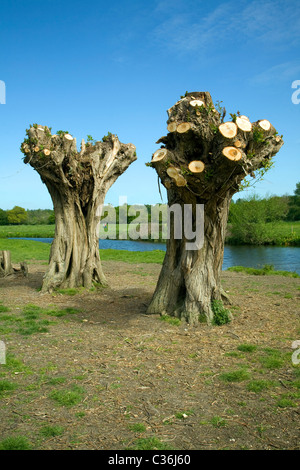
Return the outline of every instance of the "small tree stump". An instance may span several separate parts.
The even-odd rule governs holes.
[[[9,275],[13,274],[14,271],[11,262],[11,256],[10,251],[4,250],[2,251],[0,251],[0,277],[5,277]]]
[[[20,268],[15,268],[12,266],[11,259],[11,255],[10,251],[4,250],[0,252],[0,277],[6,277],[14,274],[21,273],[22,273],[24,277],[28,277],[28,268],[26,262],[21,262],[20,264]]]

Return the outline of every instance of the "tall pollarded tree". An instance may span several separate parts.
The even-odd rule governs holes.
[[[251,123],[248,117],[237,114],[231,115],[231,120],[223,123],[226,112],[216,109],[208,92],[188,93],[168,110],[167,135],[159,139],[157,143],[164,144],[153,155],[150,166],[154,167],[167,191],[169,207],[178,204],[182,209],[181,214],[184,214],[184,206],[189,205],[192,209],[192,228],[195,232],[197,225],[197,207],[204,206],[203,243],[199,249],[189,249],[184,230],[181,238],[174,235],[176,219],[171,218],[170,236],[167,242],[167,250],[155,292],[148,308],[148,313],[166,314],[184,318],[191,324],[197,324],[203,315],[209,324],[214,321],[215,301],[229,302],[228,297],[221,287],[221,277],[226,229],[229,207],[232,196],[239,191],[242,180],[248,175],[255,177],[262,174],[271,166],[272,158],[283,145],[283,141],[269,121],[264,119]]]
[[[60,131],[53,136],[47,126],[33,125],[27,131],[27,137],[21,145],[21,150],[25,155],[24,162],[29,164],[36,170],[47,187],[52,199],[55,213],[55,235],[51,248],[49,266],[43,281],[42,291],[50,291],[58,287],[66,288],[83,286],[88,288],[95,282],[106,286],[106,279],[102,269],[99,252],[99,227],[101,211],[107,191],[115,181],[128,167],[136,158],[136,147],[132,144],[124,144],[120,142],[117,136],[109,133],[101,142],[81,142],[81,151],[77,151],[76,140],[67,132]]]

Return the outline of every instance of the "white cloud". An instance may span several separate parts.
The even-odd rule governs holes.
[[[270,82],[276,83],[280,81],[284,81],[289,80],[291,81],[297,79],[300,75],[300,63],[295,61],[290,61],[278,64],[269,68],[249,79],[250,82],[255,84],[266,83],[272,83]]]
[[[175,2],[176,7],[168,9],[169,0],[160,0],[157,4],[156,13],[164,12],[164,18],[153,31],[152,38],[162,46],[180,53],[201,52],[208,54],[219,48],[223,50],[227,47],[231,49],[232,54],[234,54],[234,46],[238,46],[242,43],[253,43],[257,47],[286,49],[300,43],[300,3],[295,1],[277,0],[268,0],[264,2],[257,0],[250,1],[242,0],[238,3],[232,0],[219,4],[216,8],[209,10],[209,3],[190,0]]]

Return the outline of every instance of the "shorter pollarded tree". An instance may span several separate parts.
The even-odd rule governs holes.
[[[53,135],[48,127],[35,124],[26,131],[27,137],[21,145],[21,150],[25,155],[24,162],[31,165],[39,174],[43,182],[47,187],[52,199],[55,213],[55,235],[51,248],[49,266],[43,281],[42,291],[50,291],[57,287],[66,288],[83,286],[89,288],[94,283],[106,285],[106,279],[102,269],[99,252],[99,226],[102,208],[107,191],[115,181],[128,167],[136,158],[136,147],[132,144],[124,144],[120,142],[117,136],[110,133],[100,141],[95,142],[88,138],[87,144],[82,139],[81,150],[77,151],[76,140],[67,132],[60,131]]]
[[[175,218],[171,219],[170,237],[167,241],[167,250],[156,289],[148,309],[148,313],[166,314],[184,318],[191,324],[197,324],[203,316],[210,323],[214,321],[214,306],[221,301],[228,301],[228,297],[221,287],[221,277],[226,229],[229,207],[232,196],[239,191],[241,182],[249,175],[255,177],[257,173],[261,176],[271,165],[272,158],[283,145],[283,141],[269,121],[264,119],[253,122],[239,113],[231,116],[231,121],[223,122],[224,115],[215,106],[208,92],[188,93],[168,110],[167,135],[157,141],[163,146],[154,153],[150,165],[154,167],[167,191],[169,206],[177,205],[182,207],[181,214],[184,214],[184,206],[189,205],[192,209],[192,232],[197,226],[197,206],[204,206],[203,245],[197,249],[189,249],[186,242],[190,242],[184,235],[180,238],[174,235]]]

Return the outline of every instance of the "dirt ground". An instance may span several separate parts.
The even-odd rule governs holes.
[[[11,310],[5,314],[18,316],[26,304],[63,309],[69,307],[79,309],[78,313],[52,318],[47,332],[28,335],[22,335],[13,330],[4,334],[0,332],[0,340],[5,341],[7,354],[16,360],[9,365],[0,364],[0,379],[15,383],[16,389],[0,394],[0,441],[13,436],[25,436],[33,448],[54,450],[71,449],[104,450],[141,449],[143,445],[180,450],[299,449],[299,367],[292,363],[292,342],[300,339],[300,279],[275,276],[254,276],[227,272],[223,272],[223,286],[233,301],[233,320],[227,325],[209,327],[204,323],[195,328],[183,323],[176,325],[162,320],[159,315],[146,315],[146,309],[154,290],[161,266],[153,264],[132,264],[109,261],[102,263],[110,286],[91,292],[81,291],[75,295],[59,294],[41,294],[39,290],[46,267],[43,263],[29,264],[29,277],[0,279],[0,301]],[[53,392],[63,392],[80,389],[80,400],[68,405],[59,403]],[[223,374],[237,371],[245,373],[231,379]]]

